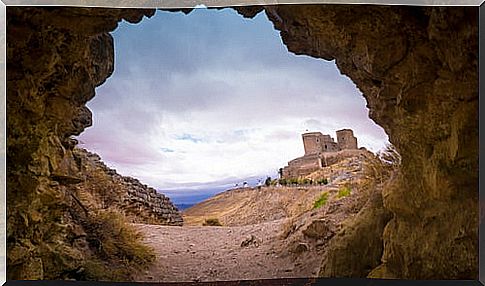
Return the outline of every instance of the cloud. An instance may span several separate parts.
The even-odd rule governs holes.
[[[176,140],[186,140],[191,142],[196,143],[202,142],[202,139],[197,138],[193,135],[184,133],[184,134],[175,136]]]
[[[335,136],[335,130],[352,127],[360,145],[376,151],[387,142],[387,135],[368,118],[365,100],[350,80],[340,74],[334,63],[288,53],[278,33],[262,12],[252,20],[243,18],[231,9],[217,10],[198,9],[188,15],[158,11],[155,16],[137,25],[122,23],[113,34],[115,41],[115,70],[111,78],[96,90],[97,95],[87,106],[93,110],[93,126],[80,135],[83,146],[100,154],[104,161],[124,175],[132,175],[157,188],[183,192],[219,187],[242,178],[261,177],[275,173],[290,160],[304,154],[301,135],[305,130],[318,131]]]

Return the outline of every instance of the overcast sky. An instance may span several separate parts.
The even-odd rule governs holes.
[[[320,131],[335,138],[335,131],[344,128],[353,129],[359,145],[376,152],[386,144],[388,135],[369,119],[365,100],[352,82],[338,71],[334,63],[289,53],[264,13],[260,13],[253,19],[244,19],[231,9],[217,10],[196,9],[188,15],[157,11],[155,16],[136,25],[123,22],[112,34],[115,40],[115,70],[112,76],[96,90],[96,97],[87,104],[93,112],[93,125],[79,137],[83,147],[100,154],[104,161],[123,175],[133,176],[160,190],[185,190],[207,185],[231,184],[248,177],[273,175],[290,160],[304,154],[301,133],[307,131]]]

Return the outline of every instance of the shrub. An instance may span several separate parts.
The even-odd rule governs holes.
[[[393,145],[389,144],[386,148],[378,153],[377,156],[369,158],[364,166],[364,172],[370,183],[374,183],[381,184],[391,178],[393,174],[397,172],[401,165],[401,157]]]
[[[291,178],[287,180],[287,183],[290,185],[298,185],[299,181],[297,178]]]
[[[279,179],[279,184],[284,185],[282,186],[286,186],[288,182],[287,181],[286,179],[282,178],[283,179]]]
[[[84,279],[90,280],[129,281],[133,272],[141,271],[145,267],[154,260],[155,256],[152,249],[141,243],[141,236],[127,221],[123,214],[114,209],[108,209],[95,212],[89,217],[89,224],[86,229],[87,239],[92,249],[95,249],[94,255],[87,259],[85,266]]]
[[[216,218],[208,218],[208,220],[207,218],[203,224],[203,226],[222,226],[222,225],[218,219]]]
[[[318,199],[314,202],[313,209],[317,209],[323,206],[327,203],[328,199],[328,194],[327,192],[323,192]]]
[[[311,179],[306,178],[302,179],[298,182],[303,185],[307,185],[312,184],[313,181]]]
[[[349,187],[345,186],[341,188],[340,187],[339,193],[338,191],[337,198],[340,198],[345,197],[349,195],[350,195],[351,191],[351,189]]]
[[[269,187],[271,185],[271,181],[272,181],[271,177],[267,177],[265,181],[265,186]]]
[[[323,179],[318,179],[316,182],[317,184],[322,185],[322,184],[324,185],[328,184],[328,180],[325,178],[321,178]]]

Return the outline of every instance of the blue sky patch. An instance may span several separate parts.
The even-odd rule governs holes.
[[[184,133],[183,135],[176,136],[176,139],[179,140],[190,141],[196,143],[202,142],[202,139],[198,138],[197,138],[193,135]]]

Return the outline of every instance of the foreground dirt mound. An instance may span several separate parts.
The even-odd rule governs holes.
[[[179,227],[144,225],[135,225],[144,234],[146,243],[154,248],[157,258],[155,264],[147,271],[140,274],[135,280],[139,281],[152,282],[156,281],[171,282],[204,281],[254,279],[263,278],[304,277],[312,277],[318,274],[319,264],[308,261],[295,262],[292,257],[280,255],[280,237],[283,221],[277,220],[259,224],[234,227],[215,227],[189,226]]]
[[[369,209],[373,209],[375,197],[380,198],[380,188],[366,188],[364,183],[363,160],[354,157],[333,168],[336,175],[328,186],[302,188],[280,187],[238,189],[225,192],[193,207],[185,212],[186,226],[178,227],[158,226],[137,224],[136,228],[144,234],[146,244],[154,249],[157,258],[153,267],[135,278],[139,281],[159,281],[166,282],[231,280],[292,277],[317,277],[321,271],[322,260],[326,260],[331,269],[340,267],[337,262],[349,260],[349,253],[361,254],[360,250],[352,251],[341,247],[349,244],[346,233],[350,234],[350,241],[355,238],[354,225],[363,223],[359,218],[365,218],[369,223],[355,230],[368,233],[357,233],[361,241],[375,242],[380,248],[373,245],[361,247],[364,252],[370,248],[376,252],[368,258],[371,267],[379,264],[382,251],[382,229],[378,228],[372,231],[373,223],[365,216]],[[214,217],[220,220],[224,226],[200,226],[205,217]],[[319,207],[314,208],[315,202],[321,198],[323,193],[326,199]],[[354,274],[359,266],[360,257],[355,266],[351,265],[350,273]],[[365,277],[370,269],[364,269],[359,277]],[[334,259],[333,253],[343,259]],[[351,186],[350,192],[342,191]],[[190,223],[198,226],[187,226]],[[354,185],[349,185],[352,179]],[[348,172],[354,175],[349,177]]]
[[[151,281],[172,282],[205,281],[254,279],[296,277],[318,277],[322,260],[325,253],[325,248],[346,219],[351,219],[359,210],[366,195],[356,193],[345,198],[332,200],[324,207],[306,213],[294,219],[285,218],[254,224],[238,226],[189,226],[177,227],[136,224],[136,228],[142,232],[145,244],[154,249],[156,260],[152,267],[136,276],[135,280],[147,282]]]
[[[366,277],[373,268],[379,265],[383,250],[382,233],[385,224],[390,218],[390,214],[383,209],[381,192],[383,187],[375,182],[375,175],[370,179],[368,169],[375,158],[367,155],[347,159],[310,175],[313,179],[328,175],[329,183],[323,186],[246,188],[227,191],[211,198],[184,211],[185,225],[195,225],[178,230],[170,228],[156,228],[148,225],[138,226],[146,236],[146,242],[155,249],[158,257],[157,261],[158,269],[164,269],[161,275],[154,268],[138,278],[143,281],[172,281],[249,279],[283,277],[343,277]],[[221,227],[200,226],[208,218],[216,219],[223,223]],[[351,265],[341,265],[352,259],[356,262]],[[199,263],[204,266],[198,270],[191,270]],[[382,220],[369,219],[375,215]]]

